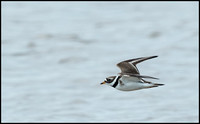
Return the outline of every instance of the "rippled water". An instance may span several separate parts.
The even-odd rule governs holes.
[[[2,54],[1,58],[2,74],[2,122],[198,122],[199,111],[198,102],[198,95],[199,91],[198,84],[198,64],[199,60],[198,55],[198,7],[197,2],[2,2]],[[126,59],[153,55],[158,55],[159,57],[145,62],[138,65],[141,74],[153,76],[161,79],[152,81],[166,84],[160,87],[129,92],[123,92],[105,85],[98,85],[107,77],[119,73],[119,69],[114,65],[123,60]]]

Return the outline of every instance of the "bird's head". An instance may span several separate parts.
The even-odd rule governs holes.
[[[112,86],[116,77],[117,76],[109,76],[111,77],[107,77],[101,84],[106,84]]]

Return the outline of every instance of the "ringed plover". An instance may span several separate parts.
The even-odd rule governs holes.
[[[153,83],[149,81],[144,80],[143,78],[159,79],[151,76],[140,75],[140,73],[137,67],[136,66],[137,64],[146,60],[158,57],[159,56],[151,56],[149,57],[143,57],[126,60],[119,63],[116,65],[120,68],[121,72],[120,74],[119,72],[117,76],[111,76],[106,78],[101,84],[106,84],[119,90],[124,91],[132,91],[141,89],[150,88],[156,87],[164,85],[165,84]]]

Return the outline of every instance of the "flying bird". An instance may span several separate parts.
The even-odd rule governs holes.
[[[150,56],[148,57],[143,57],[126,60],[119,63],[116,65],[120,68],[121,72],[116,76],[111,76],[106,78],[101,84],[106,84],[112,87],[122,91],[132,91],[142,89],[151,88],[161,86],[165,84],[155,83],[148,81],[144,80],[144,78],[157,79],[159,78],[152,77],[150,76],[140,75],[140,73],[136,65],[146,60],[158,57],[159,56]]]

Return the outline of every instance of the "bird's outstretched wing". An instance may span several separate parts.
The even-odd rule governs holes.
[[[126,73],[133,74],[139,74],[136,76],[140,76],[139,75],[141,76],[138,69],[136,66],[136,64],[137,64],[146,60],[158,57],[159,56],[151,56],[147,57],[143,57],[131,59],[123,61],[117,64],[117,66],[120,68],[122,75],[123,73],[126,74],[124,73],[128,74]],[[142,77],[145,78],[145,77],[146,76]]]

